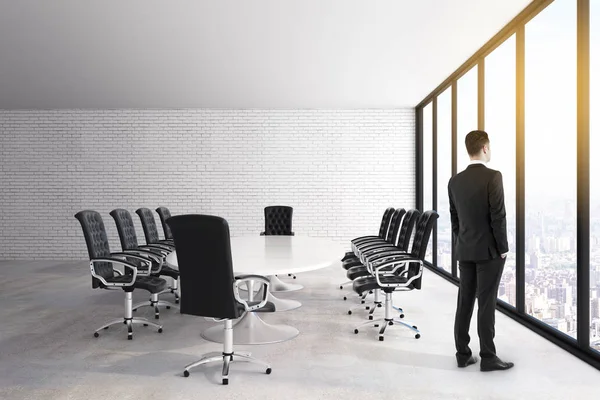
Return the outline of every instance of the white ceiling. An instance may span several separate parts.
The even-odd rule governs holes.
[[[0,108],[388,108],[414,106],[526,6],[531,0],[253,0],[14,0],[2,0],[0,4]]]

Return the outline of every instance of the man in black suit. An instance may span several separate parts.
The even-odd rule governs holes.
[[[452,229],[455,242],[455,250],[460,269],[460,284],[455,322],[455,341],[458,367],[465,367],[477,362],[469,347],[470,337],[468,333],[476,296],[478,299],[478,332],[480,343],[481,371],[505,370],[513,367],[514,363],[504,362],[497,357],[494,343],[495,329],[495,311],[498,289],[508,250],[503,186],[501,172],[485,167],[491,157],[489,137],[485,131],[475,130],[466,135],[465,143],[471,162],[467,168],[450,179],[448,189]]]

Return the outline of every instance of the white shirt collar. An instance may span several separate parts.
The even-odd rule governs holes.
[[[480,160],[470,160],[469,165],[477,164],[481,164],[485,166],[487,163],[487,162]]]

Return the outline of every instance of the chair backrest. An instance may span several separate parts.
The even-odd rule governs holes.
[[[148,244],[158,243],[160,240],[157,227],[155,221],[153,214],[151,210],[147,208],[140,208],[135,211],[137,213],[140,219],[143,229],[147,245]]]
[[[413,240],[413,244],[411,254],[415,257],[424,260],[429,239],[435,222],[439,216],[436,211],[430,210],[422,213],[417,222],[416,227],[415,236]],[[408,277],[413,276],[418,273],[418,265],[415,263],[410,263]],[[422,276],[412,282],[415,289],[421,289]]]
[[[404,216],[396,244],[399,249],[403,251],[408,251],[410,241],[415,224],[421,213],[416,209],[410,209]]]
[[[385,240],[390,243],[394,243],[394,241],[397,236],[400,229],[403,218],[406,212],[404,208],[398,208],[393,212],[389,228]]]
[[[165,207],[161,206],[155,209],[159,216],[163,228],[164,234],[165,239],[172,239],[172,234],[170,228],[166,222],[167,219],[171,217],[171,214],[169,209]]]
[[[134,224],[132,217],[129,211],[124,209],[113,209],[110,213],[115,222],[123,251],[128,250],[136,249],[138,246],[138,242]]]
[[[292,228],[293,208],[289,206],[269,206],[264,208],[265,222],[265,235],[292,235]]]
[[[101,216],[98,212],[91,210],[84,210],[75,214],[75,218],[80,222],[86,243],[90,260],[97,258],[109,257],[111,253],[105,227]],[[96,274],[101,276],[106,279],[114,277],[114,273],[112,263],[106,262],[101,262],[93,264]],[[104,285],[97,279],[92,277],[92,287],[97,288]]]
[[[392,215],[395,210],[393,207],[389,207],[384,212],[380,226],[379,232],[378,236],[382,239],[386,238],[392,216]]]
[[[200,316],[218,318],[237,318],[242,314],[233,293],[233,284],[234,278],[230,242],[230,236],[228,224],[226,220],[218,216],[190,214],[173,216],[166,221],[172,232],[176,248],[181,287],[181,313]]]

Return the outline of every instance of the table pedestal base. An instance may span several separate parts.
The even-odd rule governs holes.
[[[299,284],[288,283],[281,281],[276,275],[272,275],[268,277],[270,281],[270,291],[275,292],[279,292],[294,291],[299,290],[303,288],[303,286]]]
[[[276,312],[292,310],[298,308],[302,305],[299,301],[288,299],[282,299],[275,297],[270,291],[268,294],[267,301],[272,302],[275,306],[275,310]]]
[[[255,312],[247,312],[233,327],[233,342],[235,345],[254,344],[266,344],[282,342],[292,339],[299,334],[298,329],[285,325],[273,325],[265,323]],[[224,328],[222,324],[207,329],[200,334],[203,338],[212,342],[223,343]]]

